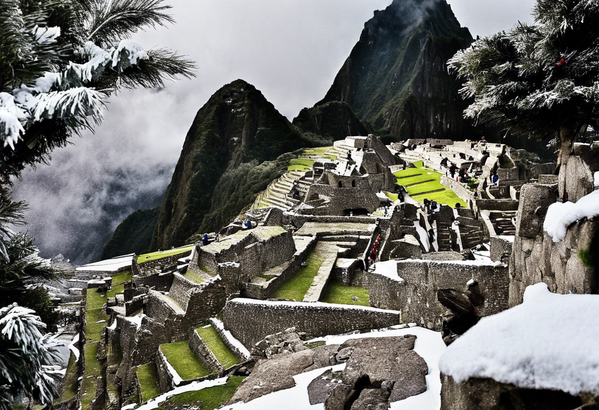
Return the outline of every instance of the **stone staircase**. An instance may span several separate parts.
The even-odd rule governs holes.
[[[286,210],[292,207],[292,206],[299,201],[292,199],[290,195],[289,195],[294,182],[298,180],[305,175],[305,171],[296,170],[292,171],[288,171],[279,178],[271,183],[256,199],[252,207],[254,209],[272,206],[276,206]]]
[[[472,218],[462,217],[460,216],[456,219],[459,223],[459,230],[463,249],[469,249],[474,247],[484,242],[485,240],[485,235],[482,221],[476,220]]]
[[[515,235],[516,228],[514,222],[516,217],[517,211],[493,211],[489,213],[489,218],[494,227],[496,235]]]

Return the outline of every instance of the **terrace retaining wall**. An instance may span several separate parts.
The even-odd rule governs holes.
[[[227,303],[223,311],[223,320],[225,327],[231,331],[232,335],[248,348],[268,335],[283,331],[288,328],[295,327],[298,332],[305,332],[308,337],[318,337],[328,335],[345,333],[355,331],[365,331],[392,326],[400,323],[400,312],[363,307],[317,303],[302,303],[267,301],[256,301],[248,299],[233,299]]]
[[[213,353],[209,348],[204,341],[199,335],[196,329],[191,332],[191,336],[188,343],[191,350],[202,362],[211,372],[220,372],[224,370],[223,366],[220,363]]]

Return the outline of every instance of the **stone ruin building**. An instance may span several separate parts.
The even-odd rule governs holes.
[[[559,193],[557,176],[552,175],[555,165],[535,163],[523,152],[485,141],[411,140],[386,146],[373,135],[336,141],[325,155],[314,155],[311,169],[290,171],[271,183],[245,214],[219,232],[210,234],[208,244],[196,244],[171,256],[144,262],[132,254],[121,258],[120,270],[132,269],[133,276],[123,290],[103,306],[109,318],[100,340],[98,357],[105,365],[91,401],[112,409],[143,402],[137,367],[154,363],[161,393],[192,382],[233,374],[249,375],[232,400],[247,401],[276,390],[291,387],[284,377],[263,391],[257,388],[269,379],[267,362],[278,363],[275,368],[292,368],[297,373],[346,362],[362,369],[360,374],[336,373],[314,381],[309,403],[325,403],[325,409],[364,408],[373,403],[383,405],[421,393],[428,364],[413,350],[415,337],[397,340],[361,339],[335,347],[325,345],[307,350],[303,340],[390,327],[410,323],[442,333],[449,344],[479,320],[521,303],[526,286],[543,280],[554,293],[598,293],[598,273],[577,258],[579,250],[596,249],[597,218],[587,218],[570,227],[565,240],[555,243],[541,228],[548,206],[565,195],[573,202],[593,191],[592,177],[599,168],[596,145],[577,145],[575,153],[558,177],[565,181]],[[406,194],[403,200],[392,201],[387,194],[404,189],[392,173],[411,167],[420,160],[425,168],[442,172],[441,183],[458,195],[468,207],[424,206]],[[191,379],[182,378],[169,362],[164,345],[185,342],[210,371],[209,375]],[[369,290],[369,307],[321,303],[322,294],[331,280]],[[307,265],[310,257],[318,257],[319,267],[301,300],[281,300],[276,294]],[[238,359],[238,365],[222,365],[199,335],[198,326],[211,326]],[[476,408],[468,394],[468,384],[457,384],[445,375],[442,408]],[[382,376],[379,364],[368,350],[378,346],[381,357],[401,351],[412,372],[405,374],[394,368]],[[475,176],[476,184],[467,184],[449,176],[443,159]],[[97,266],[80,268],[80,279],[114,274]],[[81,401],[81,393],[56,407],[76,409]],[[79,287],[111,286],[109,279],[79,283]],[[508,390],[515,398],[519,393],[500,386],[487,389],[489,397]],[[85,352],[83,332],[78,341],[79,352]],[[486,183],[493,174],[499,176],[499,184]],[[338,377],[338,387],[325,382]]]

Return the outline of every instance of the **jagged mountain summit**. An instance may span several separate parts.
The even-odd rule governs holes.
[[[301,133],[253,86],[242,80],[237,80],[219,89],[198,112],[188,133],[178,162],[161,208],[151,242],[151,249],[163,248],[182,244],[195,233],[214,230],[224,225],[241,211],[243,207],[252,202],[255,196],[286,169],[288,160],[273,161],[282,154],[315,144]]]
[[[458,94],[459,84],[447,71],[445,62],[458,50],[467,47],[473,40],[467,28],[463,29],[445,0],[394,0],[392,4],[383,11],[377,11],[372,19],[366,22],[360,39],[343,65],[326,95],[317,105],[335,101],[345,101],[361,120],[370,123],[378,133],[391,135],[401,139],[428,136],[455,138],[472,128],[461,116],[465,106]]]

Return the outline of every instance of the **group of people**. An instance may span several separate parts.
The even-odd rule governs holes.
[[[381,239],[382,241],[381,235],[379,234],[373,245],[373,246],[366,259],[365,260],[366,264],[365,269],[366,270],[375,262],[379,251],[380,251]]]

